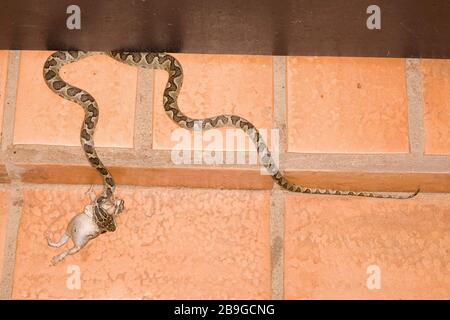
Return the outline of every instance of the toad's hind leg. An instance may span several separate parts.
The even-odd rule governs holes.
[[[52,264],[55,265],[64,259],[66,256],[74,254],[81,250],[82,247],[78,246],[75,246],[71,248],[52,258]]]
[[[66,233],[65,232],[57,242],[55,242],[49,237],[47,237],[47,241],[49,246],[53,247],[58,248],[64,245],[69,239],[70,238],[68,234]]]

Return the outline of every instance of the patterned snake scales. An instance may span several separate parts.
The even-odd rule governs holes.
[[[369,192],[344,191],[328,189],[319,189],[306,187],[290,183],[277,168],[266,145],[259,132],[251,122],[237,115],[220,115],[213,117],[201,119],[193,119],[184,114],[179,108],[177,101],[182,85],[183,75],[181,64],[173,56],[163,53],[113,52],[101,52],[120,62],[130,65],[146,68],[162,69],[168,72],[169,76],[163,95],[163,103],[166,114],[180,127],[193,130],[195,125],[201,124],[201,128],[205,130],[225,126],[233,126],[246,132],[255,145],[260,158],[261,162],[278,185],[289,191],[303,193],[331,195],[342,195],[381,198],[406,199],[414,197],[419,191],[407,196],[374,194]],[[59,51],[54,53],[46,60],[43,70],[44,79],[49,88],[54,92],[65,99],[76,102],[84,108],[85,115],[80,134],[81,144],[89,162],[99,173],[103,179],[104,187],[100,196],[95,199],[96,203],[94,215],[95,222],[102,232],[115,230],[115,221],[112,215],[102,208],[105,203],[114,203],[114,197],[115,183],[111,174],[98,157],[94,145],[93,137],[99,114],[97,102],[88,92],[73,86],[63,80],[58,73],[62,66],[100,52],[68,51]]]

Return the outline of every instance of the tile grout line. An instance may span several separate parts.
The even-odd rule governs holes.
[[[6,85],[3,118],[2,148],[3,154],[13,143],[14,119],[16,102],[19,71],[20,55],[19,51],[10,51],[9,54]]]
[[[270,217],[271,253],[271,299],[276,300],[282,300],[284,297],[284,211],[284,192],[278,188],[273,190],[272,191],[270,197]]]
[[[287,125],[286,112],[287,108],[286,85],[286,57],[282,56],[273,56],[273,69],[274,75],[273,80],[274,92],[274,96],[273,123],[275,128],[279,129],[279,134],[280,142],[279,151],[281,155],[287,152]]]
[[[284,204],[284,193],[275,183],[270,195],[270,218],[271,258],[271,298],[275,300],[281,300],[284,296]],[[274,56],[272,60],[273,62],[273,102],[274,106],[273,111],[273,120],[274,128],[278,129],[279,137],[279,146],[280,160],[285,153],[287,149],[286,102],[286,57],[282,56]]]
[[[17,238],[22,214],[23,200],[23,195],[21,183],[13,182],[12,181],[10,190],[7,221],[5,241],[5,248],[2,272],[2,277],[0,281],[0,300],[6,300],[12,298],[13,285],[17,243]]]
[[[406,73],[407,95],[408,120],[409,136],[410,146],[411,150],[410,151],[413,156],[420,159],[424,157],[424,144],[425,146],[424,137],[424,105],[423,94],[422,77],[420,59],[406,59]]]
[[[145,151],[152,149],[153,130],[153,99],[154,71],[149,69],[138,68],[138,72],[136,94],[135,113],[134,136],[134,148],[138,154],[145,156]]]
[[[4,160],[4,164],[9,175],[12,181],[9,186],[9,203],[7,213],[7,217],[4,254],[3,260],[2,277],[0,281],[0,299],[11,299],[15,261],[17,237],[21,216],[23,202],[23,198],[20,180],[20,170],[14,166],[11,160],[11,147],[13,143],[14,123],[17,89],[19,70],[20,55],[19,51],[9,51],[5,105],[3,116],[2,152],[5,156]]]
[[[448,163],[450,156],[444,155],[428,155],[418,158],[410,154],[327,154],[319,153],[315,154],[301,153],[285,153],[281,155],[284,170],[300,170],[352,172],[417,172],[448,172]],[[14,161],[20,163],[47,164],[51,165],[61,163],[61,159],[65,159],[65,164],[90,165],[86,162],[84,154],[80,151],[80,147],[76,146],[34,145],[13,145]],[[154,150],[146,151],[144,159],[141,155],[137,155],[133,149],[98,147],[97,150],[101,152],[102,156],[107,163],[113,165],[125,165],[151,167],[157,166],[174,167],[174,165],[170,160],[170,150]],[[187,163],[184,167],[211,168],[230,168],[230,165],[202,166]],[[256,165],[240,164],[237,168],[261,168]],[[250,156],[246,153],[245,157]]]

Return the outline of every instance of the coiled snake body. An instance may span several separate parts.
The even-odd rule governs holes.
[[[99,52],[107,55],[120,62],[139,67],[148,68],[162,69],[168,72],[169,76],[163,95],[163,103],[166,114],[180,127],[193,130],[196,125],[204,129],[218,128],[224,126],[233,126],[242,130],[247,133],[255,145],[261,161],[275,182],[284,189],[294,192],[330,195],[343,195],[382,198],[407,199],[415,196],[419,191],[407,196],[385,195],[368,192],[344,191],[339,190],[310,188],[294,184],[287,181],[276,165],[266,145],[259,132],[251,122],[237,115],[220,115],[213,117],[201,119],[190,118],[180,110],[177,101],[182,86],[183,74],[181,64],[173,56],[163,53],[113,52]],[[97,53],[98,52],[72,51],[59,51],[54,53],[46,60],[43,70],[44,79],[49,88],[54,92],[65,99],[76,102],[84,108],[85,115],[81,130],[80,137],[82,147],[90,164],[98,171],[102,178],[104,187],[100,196],[95,199],[96,203],[94,215],[95,222],[102,231],[114,231],[116,227],[114,217],[102,209],[104,203],[114,203],[114,197],[115,183],[113,177],[100,160],[95,150],[93,137],[99,114],[97,102],[88,92],[73,86],[63,80],[59,74],[60,68],[65,65]]]

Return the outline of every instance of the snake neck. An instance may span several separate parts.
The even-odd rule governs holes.
[[[80,60],[96,53],[95,52],[73,51],[59,51],[52,54],[46,61],[44,65],[43,72],[44,78],[47,85],[51,90],[63,98],[74,102],[83,107],[84,113],[84,117],[80,133],[80,141],[84,152],[91,166],[97,170],[103,179],[103,190],[100,195],[96,200],[98,204],[102,204],[110,200],[113,196],[115,188],[115,183],[112,176],[100,159],[95,149],[94,138],[95,129],[98,121],[99,113],[98,105],[93,96],[86,91],[71,85],[62,79],[60,75],[60,69],[66,65]]]

